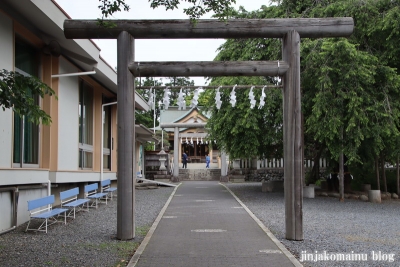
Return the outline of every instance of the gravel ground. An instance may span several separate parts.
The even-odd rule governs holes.
[[[342,204],[336,199],[328,197],[318,197],[314,199],[304,199],[303,205],[304,231],[304,241],[289,241],[285,239],[285,227],[284,198],[283,193],[262,193],[260,183],[244,183],[242,184],[226,184],[245,204],[298,259],[305,253],[309,253],[314,256],[316,251],[330,255],[338,253],[352,255],[360,254],[362,261],[319,260],[315,262],[308,260],[301,262],[305,266],[400,266],[400,201],[388,200],[378,204],[347,199]],[[70,220],[67,225],[59,224],[50,226],[48,234],[31,232],[25,233],[26,223],[20,226],[15,230],[0,236],[0,266],[77,266],[81,267],[104,266],[125,266],[129,261],[135,250],[143,239],[145,234],[156,218],[172,192],[174,188],[164,187],[151,190],[136,190],[136,236],[134,240],[123,242],[116,240],[117,201],[115,199],[107,205],[101,204],[97,210],[92,209],[88,212],[79,212],[74,222]],[[394,262],[388,262],[393,257]]]
[[[244,184],[226,184],[241,200],[270,230],[300,261],[301,254],[310,253],[314,254],[310,259],[301,263],[306,266],[400,266],[400,200],[386,200],[379,204],[347,199],[342,203],[331,197],[317,197],[313,199],[303,199],[303,217],[304,241],[289,241],[285,239],[285,220],[284,197],[283,193],[261,193],[261,183],[246,183]],[[324,256],[315,262],[309,261],[314,258],[316,250],[318,254],[326,252],[326,257],[338,253],[345,254],[349,257],[355,259],[355,254],[364,254],[359,256],[361,260],[352,261],[348,260],[329,260]]]
[[[0,266],[10,267],[15,266],[60,266],[87,267],[102,266],[125,266],[151,226],[173,191],[172,187],[159,187],[158,189],[140,190],[135,190],[136,220],[136,237],[132,240],[124,242],[116,241],[117,223],[117,204],[116,197],[106,205],[101,203],[98,209],[92,209],[88,212],[78,212],[75,220],[67,219],[67,225],[60,224],[50,226],[47,234],[30,231],[25,234],[26,223],[22,224],[15,230],[0,236]]]

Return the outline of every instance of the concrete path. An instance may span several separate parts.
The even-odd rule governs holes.
[[[212,181],[190,181],[181,183],[176,189],[156,220],[145,239],[131,260],[128,266],[147,267],[224,267],[238,266],[243,267],[253,266],[257,267],[272,266],[270,267],[302,266],[252,213],[234,195],[231,191],[218,182]]]

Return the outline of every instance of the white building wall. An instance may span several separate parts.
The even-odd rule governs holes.
[[[32,184],[47,183],[49,179],[49,171],[44,169],[25,169],[16,168],[12,169],[6,169],[0,170],[0,175],[1,179],[0,181],[0,185],[17,185]]]
[[[78,170],[79,162],[78,144],[79,142],[79,116],[78,112],[79,98],[79,78],[76,76],[69,77],[59,77],[59,91],[58,96],[59,114],[58,121],[59,125],[58,140],[58,170]],[[60,66],[59,73],[70,73],[79,72],[79,70],[74,67],[65,60],[66,59],[60,58]]]
[[[0,203],[1,203],[0,207],[0,211],[3,217],[0,221],[0,232],[10,228],[13,226],[12,223],[12,199],[12,195],[13,191],[8,191],[10,192],[0,192]]]
[[[90,171],[80,172],[79,171],[73,172],[63,171],[60,171],[56,172],[50,172],[49,177],[50,181],[53,183],[69,183],[90,182],[99,182],[100,180],[100,172],[94,172]],[[114,172],[104,172],[103,175],[103,180],[108,179],[112,180],[116,180],[116,173]]]
[[[10,168],[12,165],[12,118],[13,120],[12,111],[9,109],[4,111],[0,108],[0,168]],[[5,69],[11,71],[13,70],[13,56],[14,52],[13,45],[13,29],[12,20],[6,16],[0,13],[0,70]]]

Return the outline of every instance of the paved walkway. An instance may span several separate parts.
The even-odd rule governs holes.
[[[188,181],[181,184],[174,192],[130,262],[128,266],[147,267],[220,267],[247,266],[262,267],[269,266],[273,267],[302,266],[253,214],[224,186],[214,181]]]

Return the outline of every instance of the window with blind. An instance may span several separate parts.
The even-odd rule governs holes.
[[[81,79],[79,87],[79,150],[79,167],[82,169],[91,169],[93,166],[93,89]]]
[[[28,121],[29,117],[25,116],[20,116],[14,112],[14,118],[13,135],[14,139],[13,144],[13,167],[39,167],[39,126]],[[34,76],[38,77],[39,72],[38,71],[39,63],[37,50],[32,46],[18,38],[16,38],[15,45],[15,71],[16,71],[26,76]],[[39,104],[39,97],[31,95],[38,106]],[[28,92],[29,88],[27,88]]]

